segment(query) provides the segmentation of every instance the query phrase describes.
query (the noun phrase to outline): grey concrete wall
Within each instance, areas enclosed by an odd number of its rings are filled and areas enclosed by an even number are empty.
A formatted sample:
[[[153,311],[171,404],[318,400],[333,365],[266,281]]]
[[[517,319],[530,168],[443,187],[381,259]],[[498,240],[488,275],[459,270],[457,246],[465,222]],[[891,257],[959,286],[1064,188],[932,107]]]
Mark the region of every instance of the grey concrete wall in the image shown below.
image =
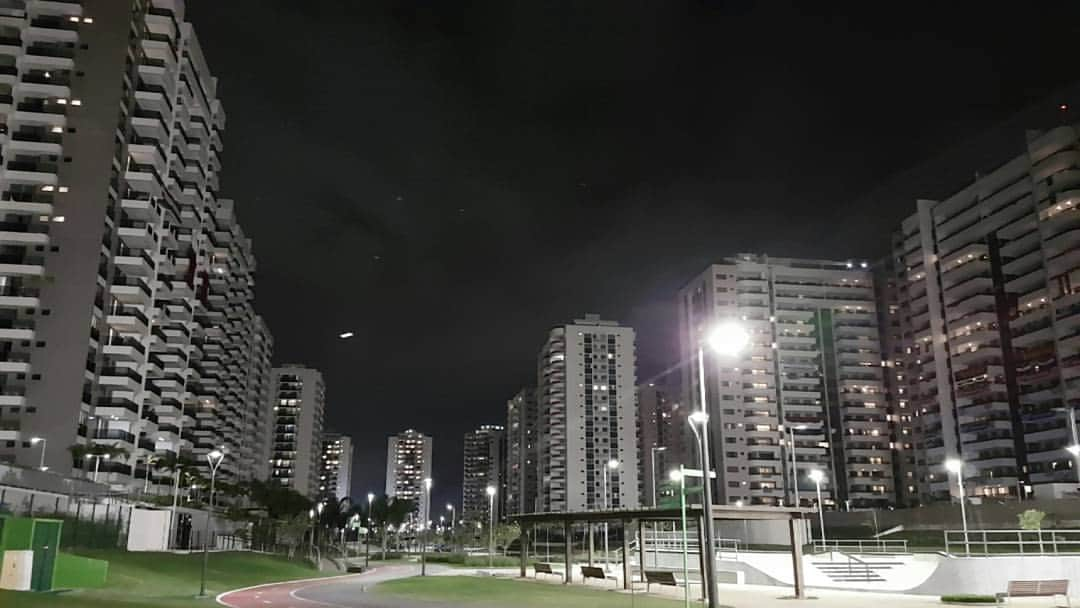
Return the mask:
[[[969,594],[991,594],[1004,592],[1009,580],[1025,580],[1066,579],[1070,581],[1070,595],[1080,595],[1080,556],[1024,556],[943,559],[938,568],[925,583],[907,592],[915,594],[936,595],[964,593]]]
[[[937,503],[919,508],[876,511],[825,512],[826,527],[865,528],[868,537],[873,533],[875,515],[879,531],[898,525],[910,530],[927,530],[958,529],[962,526],[959,504]],[[1067,498],[1053,500],[1039,499],[1020,502],[1014,501],[1003,502],[984,501],[980,504],[969,504],[967,509],[969,524],[972,529],[1014,529],[1018,527],[1017,515],[1027,509],[1036,509],[1047,513],[1043,527],[1080,528],[1080,499]]]

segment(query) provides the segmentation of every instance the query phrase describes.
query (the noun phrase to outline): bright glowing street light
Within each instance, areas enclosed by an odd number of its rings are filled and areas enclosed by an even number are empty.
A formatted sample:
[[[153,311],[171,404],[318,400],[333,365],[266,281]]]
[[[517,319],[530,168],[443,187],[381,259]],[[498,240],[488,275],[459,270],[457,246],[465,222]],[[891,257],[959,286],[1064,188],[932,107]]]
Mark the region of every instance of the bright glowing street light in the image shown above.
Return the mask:
[[[750,343],[750,336],[746,329],[739,323],[734,321],[726,321],[715,326],[706,336],[706,342],[711,349],[718,354],[728,356],[734,356],[740,353]]]
[[[825,479],[825,475],[823,471],[819,469],[812,469],[807,476],[815,483],[817,496],[817,508],[819,516],[820,535],[822,544],[822,549],[826,549],[826,538],[823,511],[823,505],[821,489],[821,482]]]
[[[348,339],[353,337],[354,336],[354,332],[350,331],[346,331],[339,334],[339,338],[342,339]]]
[[[208,547],[210,540],[210,521],[213,515],[215,492],[215,487],[216,473],[225,456],[223,451],[216,449],[208,453],[206,456],[211,472],[209,505],[204,526],[203,547],[203,557],[200,590],[199,597],[206,597],[206,578],[208,563]]]
[[[490,485],[485,488],[486,493],[489,498],[489,568],[493,566],[494,544],[494,498],[496,494],[496,488]]]
[[[701,423],[699,454],[703,479],[703,512],[708,515],[704,531],[705,546],[711,548],[715,547],[714,523],[712,519],[712,485],[710,480],[708,422],[708,408],[706,392],[705,353],[705,345],[719,356],[730,358],[737,356],[750,344],[751,338],[749,333],[743,325],[733,320],[726,320],[715,325],[705,333],[698,345],[698,376],[699,402],[697,410],[690,420]],[[717,608],[716,567],[715,551],[709,550],[705,563],[703,582],[707,591],[708,608]]]
[[[948,472],[956,475],[959,492],[959,498],[961,510],[965,551],[965,555],[970,553],[968,535],[968,528],[966,514],[966,504],[964,483],[963,476],[963,461],[957,458],[949,458],[944,462],[944,466]]]
[[[45,464],[45,452],[47,443],[47,439],[42,437],[32,437],[30,440],[31,445],[35,445],[41,442],[41,453],[40,458],[39,469],[45,472],[48,468]]]

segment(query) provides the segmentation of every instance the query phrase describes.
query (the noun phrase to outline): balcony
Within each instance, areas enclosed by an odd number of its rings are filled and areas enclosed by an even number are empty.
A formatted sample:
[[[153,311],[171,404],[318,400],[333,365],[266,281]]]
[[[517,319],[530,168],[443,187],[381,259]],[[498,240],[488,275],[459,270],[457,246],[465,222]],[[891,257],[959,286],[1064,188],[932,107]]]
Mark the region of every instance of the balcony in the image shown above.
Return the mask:
[[[48,225],[25,222],[0,222],[0,244],[28,246],[43,246],[49,244]]]

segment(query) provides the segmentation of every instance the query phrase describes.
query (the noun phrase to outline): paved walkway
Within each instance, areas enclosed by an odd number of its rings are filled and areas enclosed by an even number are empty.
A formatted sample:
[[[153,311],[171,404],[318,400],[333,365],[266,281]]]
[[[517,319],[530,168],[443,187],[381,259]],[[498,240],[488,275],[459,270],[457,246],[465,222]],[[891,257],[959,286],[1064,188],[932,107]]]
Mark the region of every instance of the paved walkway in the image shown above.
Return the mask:
[[[380,582],[419,575],[419,565],[400,565],[378,566],[363,574],[263,585],[224,593],[217,597],[218,603],[229,608],[314,608],[318,607],[341,608],[430,608],[437,604],[394,600],[394,604],[387,604],[385,599],[376,598],[368,593],[368,589]],[[427,570],[433,575],[449,569],[441,566],[429,565]]]

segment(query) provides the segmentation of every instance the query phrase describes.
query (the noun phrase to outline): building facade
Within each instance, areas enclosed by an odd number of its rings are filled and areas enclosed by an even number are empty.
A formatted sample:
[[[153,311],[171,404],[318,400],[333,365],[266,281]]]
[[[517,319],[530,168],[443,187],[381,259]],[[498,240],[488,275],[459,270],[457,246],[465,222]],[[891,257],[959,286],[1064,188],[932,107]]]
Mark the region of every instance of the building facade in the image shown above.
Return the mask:
[[[586,317],[552,329],[539,356],[538,369],[538,449],[537,510],[546,512],[635,507],[639,505],[638,480],[637,410],[634,400],[636,372],[635,334],[633,329],[591,314]]]
[[[872,272],[866,262],[787,259],[742,253],[711,266],[679,292],[681,354],[684,361],[684,393],[694,398],[694,409],[699,409],[698,348],[711,325],[732,320],[745,326],[751,342],[739,355],[727,358],[705,351],[705,379],[709,418],[711,466],[717,473],[717,502],[724,503],[813,505],[816,487],[807,474],[815,468],[827,473],[823,489],[827,501],[859,508],[892,505],[894,493],[890,422],[883,395],[882,360]]]
[[[1069,419],[1080,399],[1080,252],[1080,176],[1074,167],[1080,151],[1080,133],[1074,124],[1028,133],[1016,156],[941,201],[922,200],[893,238],[893,261],[898,290],[893,303],[901,317],[901,355],[897,357],[900,399],[912,412],[915,450],[916,490],[921,501],[948,499],[957,493],[955,477],[944,469],[946,459],[960,458],[967,494],[988,498],[1055,497],[1076,489],[1076,471],[1066,447],[1073,444]]]
[[[252,358],[268,357],[273,342],[253,310],[251,246],[236,223],[233,204],[218,197],[225,113],[196,35],[179,0],[87,0],[78,2],[6,2],[0,9],[0,108],[6,134],[0,146],[5,163],[0,174],[0,202],[5,218],[0,234],[0,425],[0,460],[38,467],[42,449],[31,440],[44,439],[44,465],[61,474],[92,469],[89,453],[107,446],[121,451],[100,465],[100,480],[119,489],[140,488],[148,473],[152,484],[169,486],[171,475],[147,464],[161,457],[182,452],[203,467],[208,451],[225,449],[221,476],[235,482],[267,469],[253,465],[266,456],[265,403],[254,400],[266,377]],[[262,349],[251,356],[248,341],[258,334]]]
[[[534,512],[536,508],[538,457],[538,433],[537,424],[538,408],[535,387],[527,387],[520,390],[507,404],[505,480],[506,480],[506,514],[517,514]]]
[[[319,482],[319,501],[338,501],[351,496],[351,478],[354,450],[351,437],[342,433],[323,433],[321,454]]]
[[[325,385],[320,371],[298,364],[291,364],[274,368],[272,384],[274,392],[273,406],[274,420],[272,451],[270,459],[271,480],[314,499],[319,495],[320,458],[325,406]]]
[[[426,494],[424,484],[426,479],[431,479],[433,438],[411,428],[388,438],[386,474],[385,479],[385,492],[387,496],[412,501],[417,505],[418,521],[423,522],[430,520],[430,498]]]
[[[679,392],[657,382],[637,386],[637,399],[639,428],[639,472],[641,501],[643,505],[656,506],[671,471],[682,465],[698,469],[698,464],[694,462],[694,445],[686,440],[690,432],[688,418],[689,409],[683,406],[676,397]]]
[[[464,435],[464,452],[462,498],[462,518],[467,522],[477,522],[486,523],[490,517],[494,517],[495,521],[499,521],[505,513],[506,485],[503,473],[506,456],[506,435],[504,427],[497,425],[482,425],[481,427]],[[492,498],[487,493],[488,486],[494,488],[496,492]]]

